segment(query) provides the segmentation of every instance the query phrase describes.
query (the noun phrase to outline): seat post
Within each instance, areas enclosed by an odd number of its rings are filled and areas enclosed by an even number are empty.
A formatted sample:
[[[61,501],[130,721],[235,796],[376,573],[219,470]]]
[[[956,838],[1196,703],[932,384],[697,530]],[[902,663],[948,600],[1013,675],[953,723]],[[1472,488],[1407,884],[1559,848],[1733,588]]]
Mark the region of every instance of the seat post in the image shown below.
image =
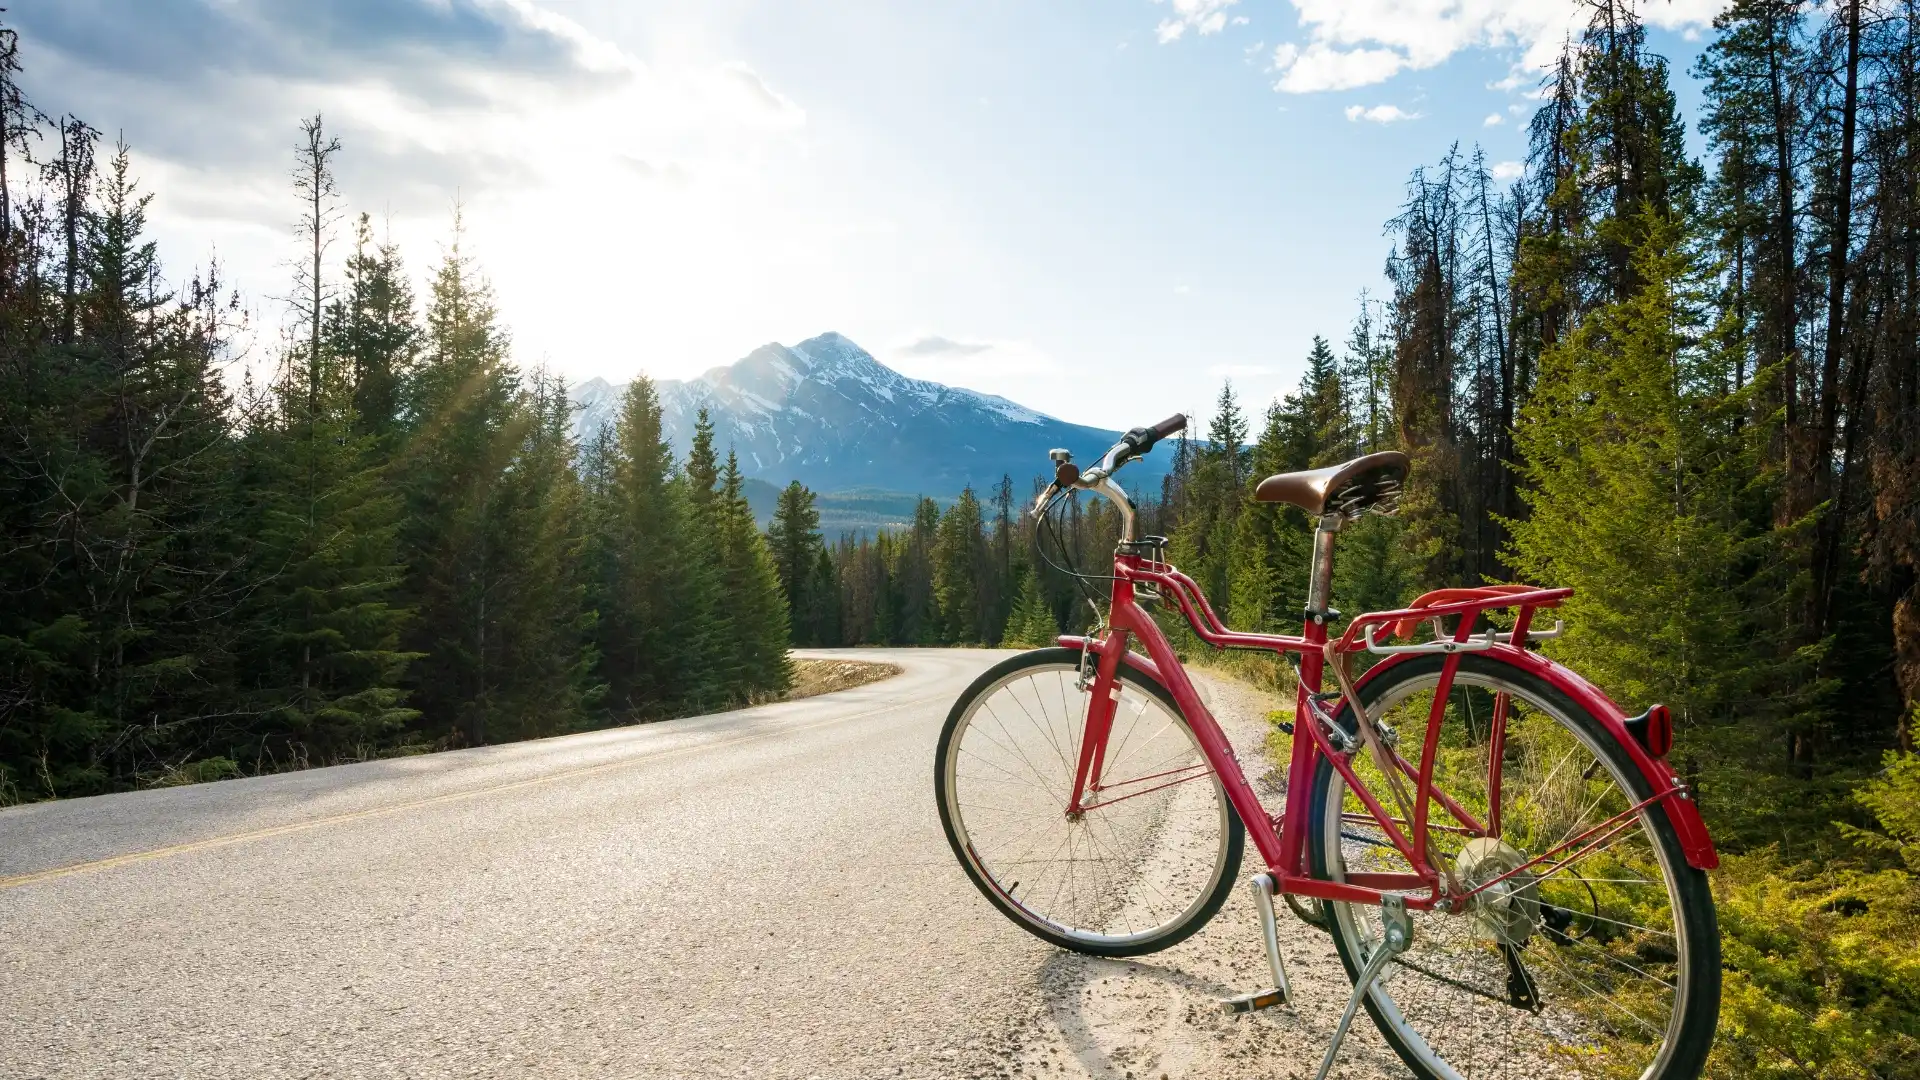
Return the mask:
[[[1336,534],[1344,524],[1344,515],[1329,511],[1321,516],[1315,533],[1305,616],[1309,622],[1324,624],[1328,618],[1333,569],[1333,553]]]

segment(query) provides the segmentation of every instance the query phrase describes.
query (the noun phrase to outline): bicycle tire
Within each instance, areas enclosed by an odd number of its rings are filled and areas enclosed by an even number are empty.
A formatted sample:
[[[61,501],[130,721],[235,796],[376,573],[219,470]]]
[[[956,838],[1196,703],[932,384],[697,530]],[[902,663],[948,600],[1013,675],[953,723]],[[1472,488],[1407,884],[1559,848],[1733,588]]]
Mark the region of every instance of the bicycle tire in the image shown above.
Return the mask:
[[[1677,835],[1666,814],[1653,807],[1638,816],[1643,830],[1651,839],[1668,886],[1673,924],[1677,928],[1674,995],[1681,999],[1673,1006],[1663,1041],[1641,1074],[1641,1080],[1695,1080],[1704,1068],[1717,1025],[1721,977],[1717,919],[1706,874],[1686,863]],[[1470,654],[1460,657],[1459,679],[1485,686],[1504,686],[1570,729],[1603,764],[1630,799],[1643,800],[1655,794],[1631,759],[1594,716],[1543,679],[1495,657]],[[1431,1047],[1428,1034],[1413,1031],[1399,1005],[1378,988],[1363,1000],[1369,1016],[1395,1053],[1422,1080],[1457,1080],[1462,1074]],[[1313,875],[1324,880],[1336,880],[1334,853],[1340,845],[1340,822],[1331,818],[1336,781],[1346,787],[1331,763],[1322,758],[1314,780],[1308,844]],[[1434,654],[1394,665],[1356,691],[1369,715],[1396,693],[1416,693],[1425,681],[1436,681],[1446,658]],[[1337,951],[1351,981],[1364,964],[1355,905],[1322,904]],[[1357,734],[1355,718],[1344,701],[1333,719],[1346,733]],[[1484,1075],[1529,1075],[1524,1071]]]
[[[1024,673],[1078,666],[1084,655],[1078,650],[1055,647],[1031,651],[1006,659],[980,675],[955,702],[940,734],[935,757],[935,793],[942,827],[951,849],[975,887],[1004,915],[1025,930],[1055,946],[1088,955],[1118,957],[1143,955],[1166,949],[1192,936],[1217,913],[1234,886],[1244,849],[1244,829],[1216,775],[1206,779],[1222,815],[1222,840],[1212,873],[1198,900],[1175,921],[1146,934],[1105,941],[1100,935],[1074,934],[1011,901],[993,881],[970,850],[964,810],[957,801],[955,779],[961,740],[970,717],[986,697]],[[1118,677],[1127,685],[1151,696],[1191,739],[1191,729],[1170,692],[1157,681],[1123,664]]]

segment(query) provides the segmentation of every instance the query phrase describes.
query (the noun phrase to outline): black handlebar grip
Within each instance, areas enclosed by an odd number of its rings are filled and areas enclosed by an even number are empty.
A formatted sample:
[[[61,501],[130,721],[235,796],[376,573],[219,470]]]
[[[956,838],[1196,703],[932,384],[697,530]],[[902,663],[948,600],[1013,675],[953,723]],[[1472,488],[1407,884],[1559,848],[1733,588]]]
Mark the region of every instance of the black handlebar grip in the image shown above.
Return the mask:
[[[1125,434],[1122,440],[1132,452],[1127,455],[1128,459],[1145,454],[1160,440],[1184,429],[1188,419],[1182,414],[1177,414],[1151,427],[1135,428]]]

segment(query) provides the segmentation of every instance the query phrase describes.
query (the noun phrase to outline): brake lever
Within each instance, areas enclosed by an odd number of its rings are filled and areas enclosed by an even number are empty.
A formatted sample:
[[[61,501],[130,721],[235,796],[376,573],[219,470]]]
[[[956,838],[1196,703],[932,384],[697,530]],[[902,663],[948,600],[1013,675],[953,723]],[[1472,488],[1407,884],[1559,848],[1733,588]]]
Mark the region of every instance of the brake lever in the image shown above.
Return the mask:
[[[1059,484],[1051,483],[1040,494],[1030,512],[1035,521],[1043,518],[1060,491]]]

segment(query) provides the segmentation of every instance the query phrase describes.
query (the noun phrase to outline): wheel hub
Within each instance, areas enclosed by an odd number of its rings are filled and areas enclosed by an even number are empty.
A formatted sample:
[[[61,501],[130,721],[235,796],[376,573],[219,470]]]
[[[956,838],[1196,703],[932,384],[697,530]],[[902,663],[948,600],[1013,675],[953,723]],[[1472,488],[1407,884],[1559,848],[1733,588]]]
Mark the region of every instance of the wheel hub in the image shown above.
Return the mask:
[[[1488,940],[1516,947],[1524,943],[1539,926],[1542,915],[1537,878],[1529,872],[1512,873],[1529,860],[1521,851],[1498,839],[1482,837],[1468,841],[1455,860],[1454,869],[1461,888],[1469,892],[1487,886],[1467,899],[1466,910],[1478,932]]]

